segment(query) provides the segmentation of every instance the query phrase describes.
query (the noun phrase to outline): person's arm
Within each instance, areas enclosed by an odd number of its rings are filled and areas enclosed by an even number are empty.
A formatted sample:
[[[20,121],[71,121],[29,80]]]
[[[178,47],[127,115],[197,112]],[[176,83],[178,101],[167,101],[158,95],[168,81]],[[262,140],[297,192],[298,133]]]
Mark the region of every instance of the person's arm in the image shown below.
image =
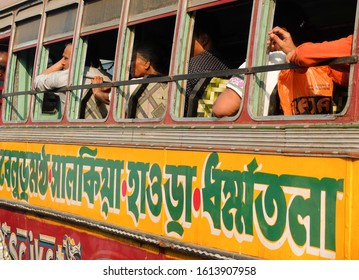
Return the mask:
[[[96,99],[103,103],[108,104],[110,104],[110,100],[109,95],[111,88],[92,88],[92,91]],[[104,83],[103,77],[97,76],[95,76],[92,80],[92,84],[99,84]]]
[[[227,85],[225,90],[220,94],[214,103],[212,108],[212,112],[214,116],[219,118],[228,116],[232,116],[236,115],[239,110],[243,96],[244,81],[244,77],[238,76],[233,76],[229,81]],[[246,68],[246,62],[243,62],[239,68]]]
[[[60,60],[42,72],[41,75],[46,75],[51,73],[56,72],[63,70],[63,59],[60,59]]]
[[[299,45],[301,46],[296,47],[291,37],[290,33],[283,29],[284,28],[276,27],[269,32],[269,39],[267,43],[271,51],[280,50],[286,54],[286,58],[287,62],[291,62],[301,66],[313,66],[323,61],[333,58],[347,56],[351,55],[352,43],[352,35],[338,40],[331,41],[327,41],[320,43],[306,43]]]
[[[226,88],[218,97],[213,105],[212,110],[212,112],[214,116],[219,118],[227,116],[235,116],[238,111],[240,107],[241,102],[241,98],[239,94],[232,89],[230,88]]]
[[[267,43],[270,49],[270,51],[283,51],[286,55],[286,59],[287,63],[292,62],[292,58],[296,51],[296,46],[293,41],[290,33],[284,29],[279,27],[275,27],[268,33],[269,35],[269,39]]]
[[[351,56],[352,44],[352,34],[350,36],[336,40],[332,41],[327,41],[320,43],[305,43],[297,47],[295,53],[291,58],[291,62],[303,66],[313,66],[323,61],[334,58],[347,56]]]
[[[44,74],[44,73],[35,77],[34,83],[35,85],[35,89],[38,91],[51,91],[59,88],[64,87],[67,85],[69,71],[67,70],[61,70],[63,71],[51,72],[48,74]]]

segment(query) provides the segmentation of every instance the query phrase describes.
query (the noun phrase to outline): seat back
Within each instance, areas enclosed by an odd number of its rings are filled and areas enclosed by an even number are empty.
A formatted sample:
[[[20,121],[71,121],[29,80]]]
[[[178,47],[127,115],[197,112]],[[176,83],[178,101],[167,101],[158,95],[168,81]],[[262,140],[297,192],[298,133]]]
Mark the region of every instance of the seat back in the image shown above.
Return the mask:
[[[223,92],[225,90],[226,86],[229,81],[229,79],[225,79],[217,77],[213,77],[210,81],[205,90],[203,95],[202,96],[198,101],[197,113],[197,117],[212,117],[212,107],[219,94]]]

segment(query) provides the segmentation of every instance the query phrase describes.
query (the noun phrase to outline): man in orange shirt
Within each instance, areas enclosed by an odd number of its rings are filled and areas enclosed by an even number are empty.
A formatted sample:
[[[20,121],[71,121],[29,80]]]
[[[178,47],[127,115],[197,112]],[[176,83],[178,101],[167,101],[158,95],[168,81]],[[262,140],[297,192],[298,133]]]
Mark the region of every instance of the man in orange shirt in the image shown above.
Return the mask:
[[[274,27],[269,33],[269,39],[267,43],[272,51],[277,50],[283,51],[286,55],[286,59],[288,63],[293,63],[301,66],[305,66],[309,67],[317,65],[319,63],[329,59],[340,57],[350,56],[352,51],[352,46],[353,36],[351,35],[347,37],[332,41],[327,41],[320,43],[305,43],[296,47],[289,32],[284,29],[279,27]],[[331,67],[331,73],[328,73],[334,82],[344,86],[348,86],[349,76],[349,67],[348,63],[343,65],[336,65]]]

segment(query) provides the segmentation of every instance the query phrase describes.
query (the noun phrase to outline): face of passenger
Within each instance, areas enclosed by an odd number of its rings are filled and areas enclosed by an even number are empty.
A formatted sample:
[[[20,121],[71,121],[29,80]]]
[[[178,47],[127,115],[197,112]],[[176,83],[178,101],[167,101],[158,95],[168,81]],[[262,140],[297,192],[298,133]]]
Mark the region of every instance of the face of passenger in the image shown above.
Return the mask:
[[[132,61],[131,66],[131,76],[134,78],[139,78],[144,76],[148,74],[151,74],[149,70],[151,65],[150,61],[141,56],[139,53],[136,53]]]
[[[70,43],[69,46],[68,44],[64,50],[62,57],[62,63],[61,61],[63,68],[63,70],[69,69],[70,62],[72,49],[72,45]]]

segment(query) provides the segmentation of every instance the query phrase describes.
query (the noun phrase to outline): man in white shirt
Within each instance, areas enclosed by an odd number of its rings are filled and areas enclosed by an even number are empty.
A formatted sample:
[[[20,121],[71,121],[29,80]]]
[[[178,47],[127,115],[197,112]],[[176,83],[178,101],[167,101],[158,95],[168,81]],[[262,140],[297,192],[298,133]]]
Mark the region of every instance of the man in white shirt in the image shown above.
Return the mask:
[[[61,59],[57,62],[48,68],[35,78],[35,90],[40,91],[50,91],[59,96],[61,103],[61,110],[63,111],[66,99],[66,92],[53,92],[57,89],[64,87],[67,85],[69,70],[70,61],[72,49],[72,44],[68,44],[65,48]]]
[[[69,69],[72,50],[72,44],[67,44],[60,60],[48,68],[35,78],[35,90],[43,92],[51,92],[58,96],[59,96],[61,104],[61,112],[63,113],[66,100],[66,92],[56,92],[57,89],[64,87],[67,85],[69,74]],[[93,119],[102,118],[107,114],[108,107],[109,101],[110,103],[108,89],[98,88],[92,88],[93,95],[91,97],[93,100],[94,106],[86,109],[85,118]],[[85,67],[83,80],[83,84],[98,84],[111,81],[111,77],[104,71],[93,67]]]

